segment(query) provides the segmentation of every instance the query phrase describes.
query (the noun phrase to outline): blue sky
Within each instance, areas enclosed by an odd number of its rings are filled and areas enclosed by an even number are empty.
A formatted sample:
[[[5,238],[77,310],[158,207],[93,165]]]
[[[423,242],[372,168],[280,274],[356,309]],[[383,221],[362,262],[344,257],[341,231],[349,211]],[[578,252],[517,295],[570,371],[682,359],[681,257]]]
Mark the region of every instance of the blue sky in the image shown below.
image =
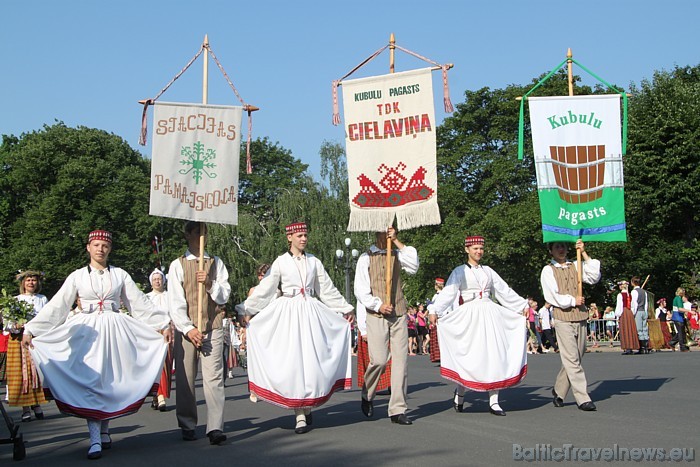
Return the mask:
[[[214,51],[246,102],[262,108],[253,118],[253,137],[269,137],[304,162],[318,179],[320,145],[325,140],[343,143],[343,129],[332,125],[331,83],[388,42],[390,33],[396,34],[397,44],[441,63],[455,63],[449,74],[452,103],[463,102],[465,90],[523,84],[561,62],[570,46],[577,60],[609,82],[627,87],[653,75],[654,70],[699,64],[700,2],[694,0],[656,1],[644,0],[572,1],[558,0],[424,1],[404,0],[397,2],[356,0],[348,2],[316,1],[245,1],[123,0],[110,2],[94,0],[2,0],[0,38],[3,66],[0,75],[0,134],[16,135],[37,130],[58,120],[72,126],[99,128],[123,137],[130,145],[148,156],[152,146],[138,146],[141,112],[138,100],[155,96],[198,50],[206,33]],[[202,57],[161,97],[162,101],[201,102]],[[209,75],[209,104],[235,105],[239,102],[211,61]],[[389,52],[384,53],[352,76],[359,77],[388,73]],[[396,71],[424,67],[423,62],[397,51]],[[443,120],[440,75],[434,72],[437,119]],[[593,78],[585,77],[585,84],[594,84]]]

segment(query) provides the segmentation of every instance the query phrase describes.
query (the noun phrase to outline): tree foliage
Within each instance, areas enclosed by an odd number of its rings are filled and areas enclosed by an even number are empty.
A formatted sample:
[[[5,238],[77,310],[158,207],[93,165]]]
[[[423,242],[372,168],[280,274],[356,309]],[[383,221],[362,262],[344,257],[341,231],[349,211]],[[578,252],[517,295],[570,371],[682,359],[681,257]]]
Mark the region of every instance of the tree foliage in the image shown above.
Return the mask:
[[[175,223],[148,216],[150,164],[120,138],[103,131],[81,127],[76,129],[68,128],[61,122],[15,138],[4,136],[0,151],[0,191],[3,201],[0,217],[0,276],[3,286],[14,289],[12,282],[16,270],[33,268],[44,271],[47,279],[45,287],[49,292],[56,289],[70,272],[86,263],[85,243],[89,232],[97,228],[108,229],[114,233],[114,248],[110,260],[132,273],[136,280],[143,281],[155,264],[150,240],[163,228],[171,231]]]
[[[158,259],[167,264],[184,250],[180,221],[148,216],[149,162],[115,135],[88,128],[71,129],[59,123],[22,136],[4,136],[0,153],[0,283],[9,288],[16,269],[36,268],[47,272],[50,292],[75,268],[85,263],[85,235],[94,228],[108,228],[116,234],[112,260],[143,281]],[[404,243],[416,246],[422,263],[417,275],[405,278],[405,293],[412,303],[431,298],[433,278],[446,276],[465,259],[462,240],[469,234],[484,234],[487,242],[484,263],[493,267],[519,294],[540,297],[539,272],[549,257],[542,243],[541,220],[527,117],[525,122],[526,154],[522,161],[517,159],[518,97],[524,95],[544,74],[523,85],[513,84],[501,89],[484,88],[466,91],[454,114],[437,129],[438,193],[442,224],[398,233]],[[648,288],[658,296],[670,297],[677,286],[685,286],[695,298],[700,292],[697,273],[700,254],[697,238],[700,199],[694,193],[700,179],[700,67],[677,67],[670,71],[657,71],[652,78],[631,87],[628,154],[625,160],[626,217],[629,242],[588,244],[586,249],[603,263],[603,283],[586,291],[589,301],[610,304],[613,298],[606,286],[619,279],[651,274]],[[334,253],[350,237],[351,247],[363,251],[373,242],[373,234],[345,232],[349,216],[346,154],[341,144],[322,141],[319,152],[323,182],[315,182],[303,164],[281,145],[264,138],[252,142],[254,174],[246,175],[241,159],[238,226],[211,225],[208,250],[222,258],[229,270],[235,303],[244,299],[249,288],[255,284],[254,270],[262,263],[270,263],[287,249],[284,225],[304,219],[310,226],[308,251],[319,258],[343,293],[344,268],[337,266]],[[559,72],[536,90],[535,95],[565,95],[569,91],[565,72]],[[582,86],[576,76],[576,95],[606,92],[602,87]],[[154,257],[150,241],[157,234],[166,248],[160,257]]]

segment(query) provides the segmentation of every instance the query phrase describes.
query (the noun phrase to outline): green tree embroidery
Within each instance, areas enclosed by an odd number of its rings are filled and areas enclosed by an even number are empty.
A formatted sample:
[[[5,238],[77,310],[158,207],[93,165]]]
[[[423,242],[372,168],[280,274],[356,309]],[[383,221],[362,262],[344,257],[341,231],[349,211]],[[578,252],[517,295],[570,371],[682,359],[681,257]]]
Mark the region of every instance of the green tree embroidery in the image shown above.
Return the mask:
[[[192,147],[184,146],[181,149],[181,155],[187,158],[180,161],[182,165],[191,167],[179,170],[179,173],[185,175],[192,172],[196,185],[202,178],[202,174],[206,175],[210,178],[216,178],[217,174],[207,169],[212,169],[217,166],[212,161],[216,156],[216,151],[213,149],[205,149],[203,144],[198,141]]]

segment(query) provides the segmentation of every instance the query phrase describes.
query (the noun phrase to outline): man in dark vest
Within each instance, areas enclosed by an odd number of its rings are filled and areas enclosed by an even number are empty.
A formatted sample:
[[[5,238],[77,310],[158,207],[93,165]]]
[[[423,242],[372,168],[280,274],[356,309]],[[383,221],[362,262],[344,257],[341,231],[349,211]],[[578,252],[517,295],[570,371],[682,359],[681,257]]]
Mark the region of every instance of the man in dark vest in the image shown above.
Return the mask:
[[[553,317],[556,321],[556,331],[562,366],[558,374],[552,391],[555,408],[564,406],[563,400],[571,389],[579,409],[585,411],[595,411],[596,407],[587,392],[587,382],[581,362],[586,350],[587,326],[588,313],[584,307],[585,299],[578,292],[578,268],[582,267],[582,279],[585,284],[596,284],[600,279],[600,262],[590,258],[584,248],[584,243],[579,239],[576,243],[576,249],[582,251],[583,265],[567,260],[568,244],[564,242],[552,242],[547,246],[553,260],[541,271],[541,285],[545,300],[551,304]]]
[[[412,422],[406,415],[408,335],[406,318],[407,304],[403,294],[400,272],[401,268],[409,274],[416,274],[419,264],[418,256],[415,248],[405,245],[397,239],[397,232],[392,226],[384,232],[377,232],[375,245],[371,246],[368,252],[362,254],[357,263],[354,287],[354,292],[359,304],[367,310],[366,326],[370,362],[364,376],[361,408],[366,417],[373,417],[373,401],[380,377],[390,357],[392,362],[391,379],[391,393],[388,410],[392,423],[411,426]],[[387,243],[392,244],[391,289],[388,298],[386,287]]]
[[[636,354],[649,354],[649,333],[647,320],[648,318],[648,301],[646,293],[640,286],[641,280],[639,276],[635,276],[631,278],[630,282],[633,288],[631,295],[631,306],[635,320],[640,347]]]
[[[188,248],[184,255],[174,260],[170,266],[168,276],[169,287],[168,294],[171,318],[177,330],[174,341],[174,358],[176,370],[176,413],[183,440],[191,441],[196,439],[195,430],[197,423],[197,401],[195,393],[195,380],[198,370],[198,364],[201,359],[204,394],[207,407],[207,435],[212,445],[219,444],[226,440],[226,435],[222,433],[225,396],[223,378],[224,365],[223,356],[223,315],[216,305],[223,305],[228,301],[231,290],[226,269],[220,258],[210,256],[203,251],[204,269],[199,271],[200,239],[200,223],[191,221],[185,224],[184,233]],[[202,306],[202,319],[199,323],[198,302],[198,284],[204,284],[205,291]]]

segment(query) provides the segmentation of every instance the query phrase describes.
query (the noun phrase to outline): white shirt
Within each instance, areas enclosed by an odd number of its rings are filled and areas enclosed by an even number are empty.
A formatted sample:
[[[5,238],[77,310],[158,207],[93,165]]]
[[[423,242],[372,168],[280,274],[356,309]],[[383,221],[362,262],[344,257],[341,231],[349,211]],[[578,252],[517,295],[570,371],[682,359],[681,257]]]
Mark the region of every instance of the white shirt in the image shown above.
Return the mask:
[[[576,306],[576,297],[566,294],[560,294],[558,286],[554,277],[554,273],[549,264],[542,269],[540,279],[545,301],[556,307],[564,309],[571,308]],[[587,284],[595,284],[601,279],[600,266],[600,261],[595,259],[590,259],[583,262],[582,281]],[[558,268],[569,268],[572,264],[578,268],[577,260],[573,262],[567,261],[563,265],[551,260],[550,264]]]
[[[187,314],[187,303],[183,286],[184,272],[179,257],[170,264],[168,275],[168,281],[169,285],[168,296],[170,316],[177,330],[184,334],[196,327]],[[211,289],[206,291],[215,303],[222,305],[228,301],[231,292],[231,288],[228,280],[229,274],[221,259],[215,256],[214,260],[216,268],[216,277],[210,278],[212,282]],[[198,256],[193,255],[188,249],[184,256],[187,261],[198,260]],[[204,258],[209,259],[210,257],[205,251]]]
[[[639,307],[638,304],[638,297],[641,291],[642,291],[641,287],[637,286],[631,291],[631,307],[633,315],[636,316]],[[646,293],[642,292],[644,297],[643,301],[642,308],[646,310],[647,308],[647,300]]]
[[[358,328],[363,336],[367,333],[364,324],[360,325],[359,320],[360,315],[366,316],[366,309],[378,312],[383,303],[380,298],[372,295],[369,271],[370,261],[368,253],[363,253],[357,261],[354,286],[354,294],[357,300]],[[392,250],[396,255],[403,270],[412,276],[417,272],[419,265],[419,260],[417,252],[415,248],[410,246],[404,246],[404,248],[398,250]],[[374,245],[369,248],[372,253],[384,252],[387,250],[381,250]]]
[[[283,297],[292,297],[303,293],[318,299],[334,312],[340,314],[346,314],[352,312],[353,308],[334,286],[321,261],[311,254],[305,254],[300,257],[293,257],[288,252],[276,258],[265,276],[255,288],[252,293],[245,301],[243,306],[245,314],[251,316],[255,315],[267,307],[271,302],[279,297],[278,292],[281,288]]]
[[[442,317],[446,311],[451,310],[454,303],[461,296],[467,302],[477,299],[489,299],[492,293],[504,308],[520,313],[527,305],[527,300],[517,295],[499,275],[491,267],[478,265],[474,266],[465,264],[454,269],[450,275],[443,289],[437,297],[436,301],[428,306],[429,313]]]
[[[544,307],[538,311],[538,313],[542,329],[551,329],[550,318],[550,312],[548,308]]]
[[[157,310],[149,299],[138,288],[128,273],[120,268],[111,266],[106,270],[97,270],[87,267],[75,271],[69,275],[57,293],[41,310],[36,317],[25,325],[25,329],[35,336],[41,335],[64,323],[68,317],[77,295],[81,298],[82,307],[85,312],[98,312],[102,309],[118,312],[120,303],[124,304],[132,317],[143,322],[148,326],[158,331],[164,329],[169,324],[169,318],[165,312]]]

